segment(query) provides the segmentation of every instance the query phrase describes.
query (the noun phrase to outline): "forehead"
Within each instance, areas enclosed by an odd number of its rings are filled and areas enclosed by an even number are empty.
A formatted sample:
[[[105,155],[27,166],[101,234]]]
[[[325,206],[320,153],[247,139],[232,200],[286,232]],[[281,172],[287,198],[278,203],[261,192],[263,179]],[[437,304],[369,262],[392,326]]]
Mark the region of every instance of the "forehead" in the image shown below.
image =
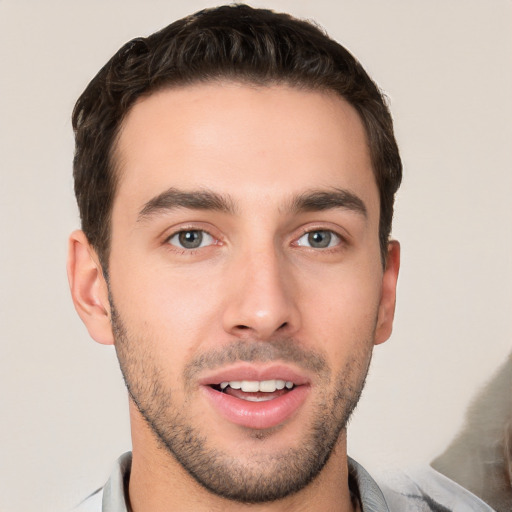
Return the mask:
[[[186,190],[208,188],[233,197],[239,202],[259,200],[261,204],[276,204],[295,194],[312,189],[335,187],[351,190],[369,203],[378,202],[378,195],[372,169],[365,131],[359,116],[353,107],[335,93],[307,90],[282,85],[258,86],[235,83],[210,83],[162,90],[138,101],[124,120],[115,153],[119,172],[119,182],[114,203],[114,217],[117,208],[138,208],[151,198],[171,187]]]

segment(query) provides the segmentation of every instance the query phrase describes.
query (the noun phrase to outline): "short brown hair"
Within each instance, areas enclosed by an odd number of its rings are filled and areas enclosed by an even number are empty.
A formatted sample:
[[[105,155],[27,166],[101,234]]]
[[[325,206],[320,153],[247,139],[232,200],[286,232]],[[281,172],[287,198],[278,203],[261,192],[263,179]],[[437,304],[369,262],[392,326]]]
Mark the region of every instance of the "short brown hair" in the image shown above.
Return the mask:
[[[110,243],[110,221],[117,180],[113,155],[117,136],[123,120],[137,99],[165,87],[226,79],[263,85],[282,84],[303,88],[334,91],[351,104],[358,112],[366,129],[374,173],[380,196],[379,238],[383,262],[385,262],[393,214],[394,195],[401,182],[402,165],[393,131],[393,123],[383,95],[355,58],[344,48],[311,23],[293,18],[289,15],[242,5],[230,5],[202,11],[177,21],[146,38],[137,38],[124,45],[94,77],[76,103],[72,118],[76,144],[74,163],[75,190],[83,231],[99,256],[103,269],[107,272]]]

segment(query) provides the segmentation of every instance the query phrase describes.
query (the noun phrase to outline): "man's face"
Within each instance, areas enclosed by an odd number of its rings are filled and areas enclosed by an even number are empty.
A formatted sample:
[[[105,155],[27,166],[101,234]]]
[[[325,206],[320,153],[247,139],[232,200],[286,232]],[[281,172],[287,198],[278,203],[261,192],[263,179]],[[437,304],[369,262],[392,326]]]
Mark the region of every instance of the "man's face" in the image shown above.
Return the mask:
[[[381,327],[383,276],[378,239],[379,201],[363,126],[354,109],[336,95],[277,86],[263,87],[226,83],[191,86],[158,92],[136,103],[124,122],[116,153],[120,175],[112,216],[112,239],[109,267],[113,330],[121,367],[133,401],[151,429],[151,434],[201,485],[222,496],[247,502],[270,501],[301,489],[317,475],[344,434],[344,426],[361,392],[374,344],[385,340],[390,326]]]

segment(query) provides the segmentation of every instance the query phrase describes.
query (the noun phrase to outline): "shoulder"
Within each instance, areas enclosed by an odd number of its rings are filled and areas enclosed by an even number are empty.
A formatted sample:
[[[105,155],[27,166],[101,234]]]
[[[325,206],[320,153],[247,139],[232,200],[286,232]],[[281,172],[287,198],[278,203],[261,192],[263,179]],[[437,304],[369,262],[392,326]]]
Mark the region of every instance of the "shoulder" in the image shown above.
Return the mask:
[[[83,500],[78,506],[74,508],[72,512],[101,512],[102,508],[103,488],[100,488],[92,494]]]
[[[405,471],[394,471],[379,481],[379,485],[391,510],[406,510],[412,512],[493,512],[492,508],[480,499],[459,485],[428,466],[423,468],[416,468]]]
[[[103,488],[99,489],[90,495],[79,504],[72,512],[127,512],[128,509],[125,497],[131,469],[131,463],[132,457],[131,452],[127,452],[118,459],[115,464],[109,479]]]

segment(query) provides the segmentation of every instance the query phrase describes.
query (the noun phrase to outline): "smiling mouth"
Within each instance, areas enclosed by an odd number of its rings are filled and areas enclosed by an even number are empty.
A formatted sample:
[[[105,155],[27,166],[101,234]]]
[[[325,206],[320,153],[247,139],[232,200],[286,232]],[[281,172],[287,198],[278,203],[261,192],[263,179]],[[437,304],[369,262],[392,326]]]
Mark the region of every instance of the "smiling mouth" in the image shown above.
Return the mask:
[[[265,368],[245,366],[226,368],[214,375],[204,377],[200,383],[205,396],[216,412],[233,424],[254,430],[262,430],[272,428],[282,424],[292,418],[305,402],[311,388],[311,383],[307,377],[285,366],[278,368],[277,365]]]
[[[297,386],[291,381],[287,381],[279,379],[257,381],[249,380],[241,380],[225,381],[215,385],[211,385],[212,389],[239,399],[251,402],[261,402],[273,400],[286,394]]]

